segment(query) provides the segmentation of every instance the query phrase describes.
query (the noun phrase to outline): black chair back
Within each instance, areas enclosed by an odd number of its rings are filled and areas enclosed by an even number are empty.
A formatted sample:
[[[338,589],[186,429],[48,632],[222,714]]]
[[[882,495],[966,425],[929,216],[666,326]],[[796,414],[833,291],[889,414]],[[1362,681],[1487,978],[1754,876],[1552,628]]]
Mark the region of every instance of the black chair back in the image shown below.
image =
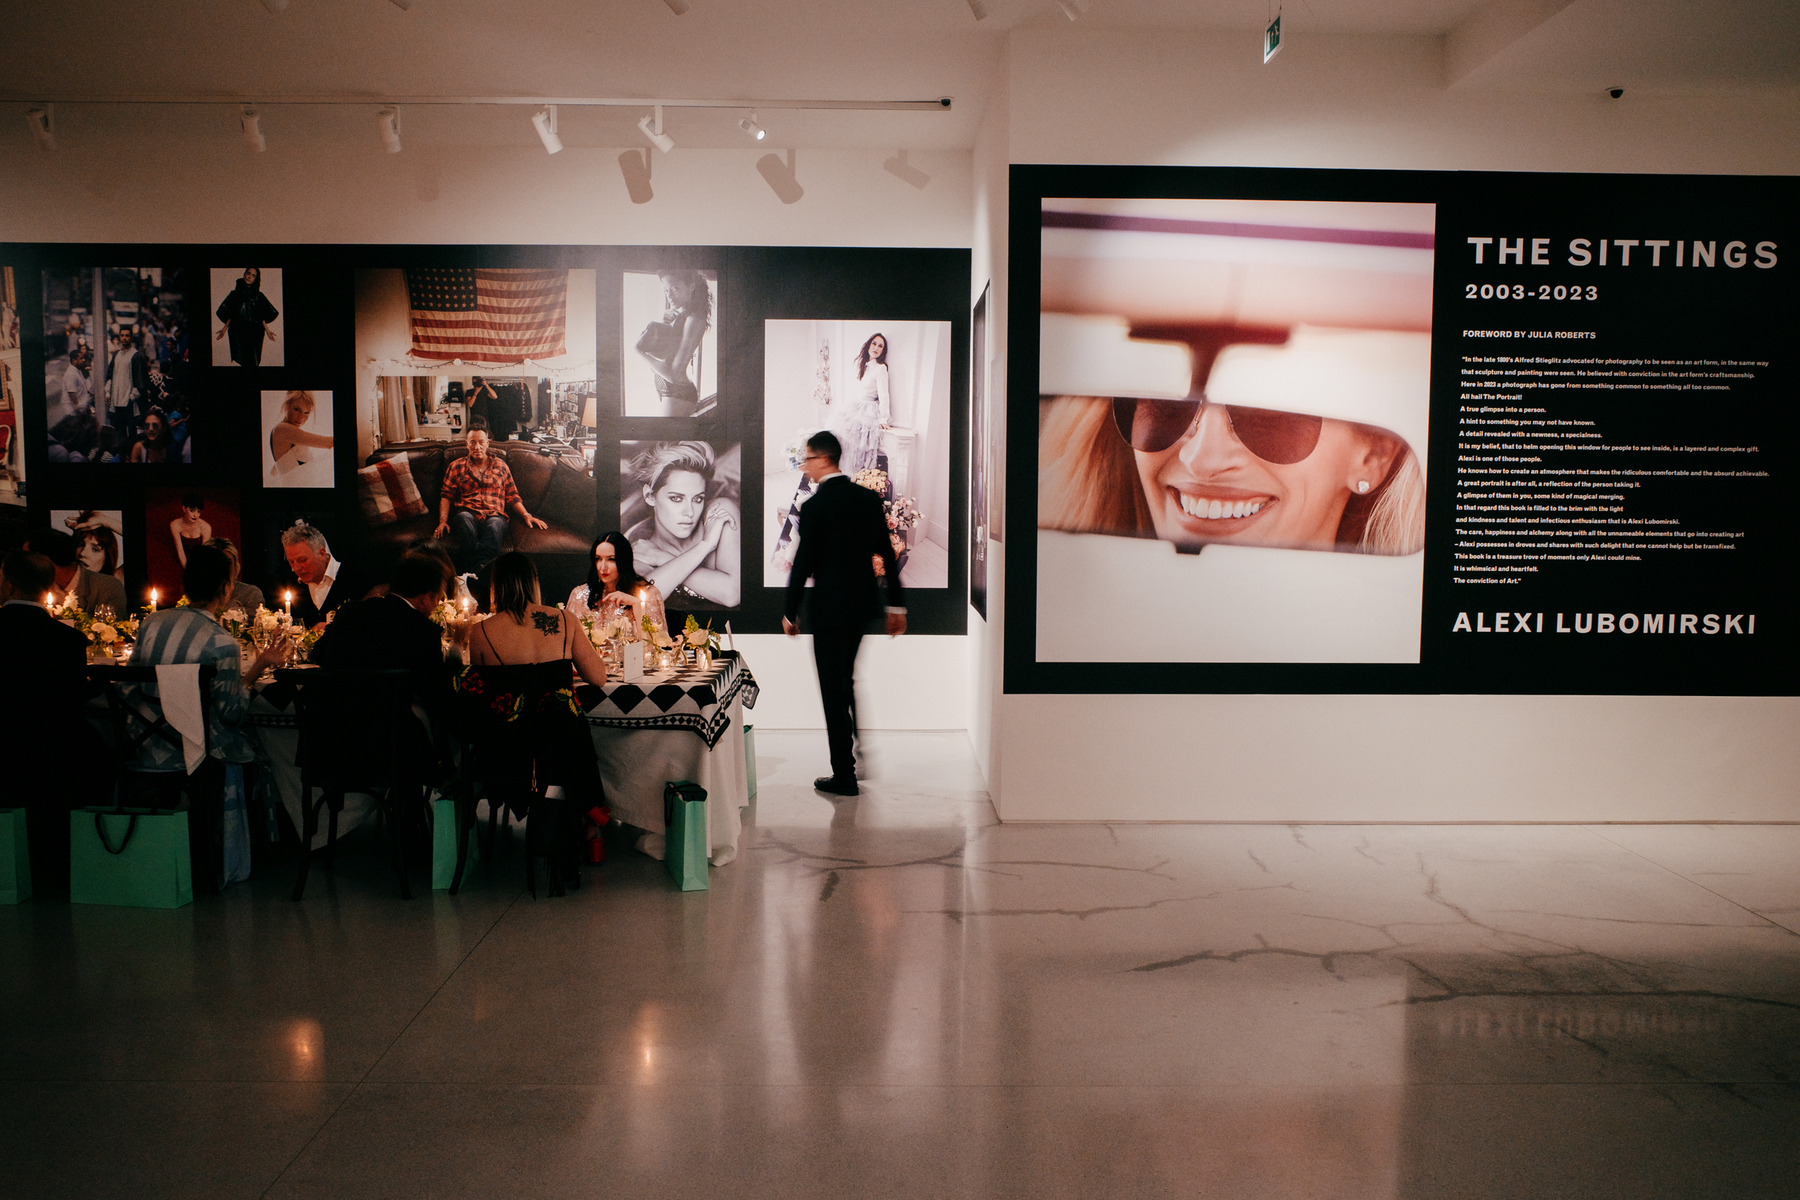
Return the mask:
[[[402,897],[412,897],[407,875],[406,845],[417,815],[412,811],[423,796],[416,766],[410,778],[403,750],[404,727],[410,722],[414,685],[412,672],[403,668],[361,669],[311,668],[279,672],[282,681],[296,686],[295,707],[299,736],[298,761],[301,771],[303,819],[301,864],[293,894],[295,902],[303,897],[312,858],[311,848],[321,807],[330,810],[327,853],[336,840],[337,816],[348,792],[383,794]]]
[[[402,724],[410,718],[413,690],[412,673],[405,669],[348,669],[316,668],[281,672],[283,680],[296,684],[296,717],[299,730],[298,764],[314,786],[363,790],[356,784],[377,788],[392,786],[397,778]]]
[[[100,687],[106,703],[113,736],[113,746],[122,775],[167,775],[169,771],[144,766],[144,750],[158,741],[166,744],[179,760],[183,753],[183,737],[168,721],[162,709],[160,697],[144,689],[157,685],[156,666],[92,666],[88,672],[89,678]],[[210,687],[216,673],[211,665],[200,665],[198,675],[198,684],[203,706],[210,702]]]
[[[207,753],[193,774],[185,772],[182,735],[166,719],[159,696],[147,691],[158,683],[156,666],[90,666],[88,676],[104,694],[112,730],[117,772],[114,808],[178,809],[185,797],[189,813],[190,860],[195,890],[217,894],[222,871],[224,846],[222,820],[224,765]],[[178,767],[160,768],[144,765],[144,750],[159,743],[172,751]],[[211,706],[210,688],[217,672],[213,666],[201,664],[197,673],[203,713]],[[210,742],[209,730],[203,722],[203,738]]]

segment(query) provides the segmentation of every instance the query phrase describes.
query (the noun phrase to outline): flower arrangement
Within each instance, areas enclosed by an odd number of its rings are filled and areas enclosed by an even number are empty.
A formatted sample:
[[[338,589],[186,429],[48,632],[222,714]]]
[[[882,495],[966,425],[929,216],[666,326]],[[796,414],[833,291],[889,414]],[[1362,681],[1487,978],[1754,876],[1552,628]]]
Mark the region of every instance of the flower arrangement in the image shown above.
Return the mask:
[[[906,552],[907,546],[905,531],[916,527],[924,517],[913,497],[901,497],[884,502],[884,513],[889,533],[890,542],[897,557]]]
[[[913,497],[902,497],[897,499],[884,502],[884,511],[888,528],[893,531],[914,528],[922,519],[923,515]]]
[[[712,630],[710,620],[703,629],[691,613],[687,618],[683,632],[683,640],[688,647],[695,649],[705,648],[710,653],[716,654],[719,650],[718,635]]]
[[[816,403],[829,406],[832,399],[830,342],[822,342],[819,347],[819,360],[815,368],[815,379],[813,398]]]
[[[872,467],[857,471],[852,478],[855,483],[877,493],[885,496],[889,486],[889,477],[887,471]]]
[[[46,606],[50,614],[80,631],[91,646],[96,647],[111,655],[135,638],[139,623],[136,617],[103,619],[82,610],[70,601],[59,604],[47,601]]]

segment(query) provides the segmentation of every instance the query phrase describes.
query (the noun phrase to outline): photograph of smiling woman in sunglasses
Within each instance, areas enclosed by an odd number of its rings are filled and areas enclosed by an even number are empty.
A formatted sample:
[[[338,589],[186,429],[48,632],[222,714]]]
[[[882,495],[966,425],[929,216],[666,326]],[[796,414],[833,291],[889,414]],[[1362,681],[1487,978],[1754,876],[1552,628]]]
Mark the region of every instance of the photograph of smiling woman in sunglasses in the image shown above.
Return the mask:
[[[1354,201],[1050,197],[1042,198],[1035,650],[1040,662],[1280,663],[1407,663],[1419,661],[1424,576],[1435,212],[1429,204]],[[1102,579],[1118,604],[1068,604],[1066,582]]]
[[[1058,394],[1045,405],[1042,439],[1040,525],[1048,529],[1156,538],[1188,551],[1215,544],[1392,555],[1412,555],[1423,546],[1424,481],[1417,455],[1402,435],[1375,422],[1392,413],[1379,392],[1429,352],[1422,335],[1299,328],[1288,334],[1220,329],[1196,332],[1191,350],[1175,342],[1143,345],[1166,376],[1146,395]],[[1087,347],[1086,375],[1101,362],[1140,349],[1110,323],[1045,317],[1046,366],[1053,370],[1060,350]],[[1172,399],[1184,373],[1192,380],[1187,396]],[[1227,340],[1254,336],[1260,344]]]

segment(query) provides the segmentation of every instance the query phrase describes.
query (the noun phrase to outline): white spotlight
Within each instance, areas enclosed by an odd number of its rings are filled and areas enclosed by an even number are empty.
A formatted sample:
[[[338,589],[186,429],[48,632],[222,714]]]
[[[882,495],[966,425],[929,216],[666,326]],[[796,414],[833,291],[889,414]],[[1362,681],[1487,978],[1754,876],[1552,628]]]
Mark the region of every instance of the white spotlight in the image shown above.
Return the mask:
[[[689,0],[664,0],[671,11],[678,16],[684,15],[689,11],[691,6]]]
[[[400,135],[398,113],[394,107],[386,107],[377,112],[377,124],[380,138],[385,151],[390,154],[400,153],[403,148]]]
[[[532,116],[532,123],[547,153],[553,155],[564,149],[558,133],[557,110],[556,105],[550,105]]]
[[[914,187],[922,190],[930,182],[930,177],[907,161],[907,152],[901,149],[892,157],[885,160],[883,164],[884,170]]]
[[[258,153],[265,152],[267,148],[266,138],[260,130],[260,115],[252,105],[244,104],[240,110],[240,129],[245,141],[253,151]]]
[[[759,142],[766,138],[766,131],[760,127],[755,118],[755,113],[750,116],[740,120],[738,124],[739,128]]]
[[[39,149],[45,151],[56,150],[51,105],[45,104],[30,108],[26,114],[27,124]]]
[[[288,0],[261,0],[262,6],[272,15],[278,15],[286,10],[288,6]]]
[[[1067,19],[1072,22],[1077,20],[1085,11],[1083,0],[1057,0],[1058,5]]]
[[[675,147],[674,140],[663,132],[662,105],[656,105],[654,112],[654,125],[652,116],[646,116],[640,119],[638,126],[650,142],[660,151],[665,154],[671,152]]]
[[[987,6],[984,0],[967,0],[968,5],[974,17],[977,21],[984,20],[988,14]]]

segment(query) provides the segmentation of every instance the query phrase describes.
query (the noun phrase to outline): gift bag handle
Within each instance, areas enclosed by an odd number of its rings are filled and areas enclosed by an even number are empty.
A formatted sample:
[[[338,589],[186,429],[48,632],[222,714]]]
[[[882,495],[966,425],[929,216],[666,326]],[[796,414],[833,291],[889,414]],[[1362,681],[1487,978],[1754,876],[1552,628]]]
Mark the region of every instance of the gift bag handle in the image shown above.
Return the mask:
[[[135,831],[137,814],[128,814],[128,825],[124,836],[116,850],[111,844],[104,825],[104,817],[112,814],[96,812],[94,818],[96,832],[103,846],[109,854],[116,856],[124,853]]]

